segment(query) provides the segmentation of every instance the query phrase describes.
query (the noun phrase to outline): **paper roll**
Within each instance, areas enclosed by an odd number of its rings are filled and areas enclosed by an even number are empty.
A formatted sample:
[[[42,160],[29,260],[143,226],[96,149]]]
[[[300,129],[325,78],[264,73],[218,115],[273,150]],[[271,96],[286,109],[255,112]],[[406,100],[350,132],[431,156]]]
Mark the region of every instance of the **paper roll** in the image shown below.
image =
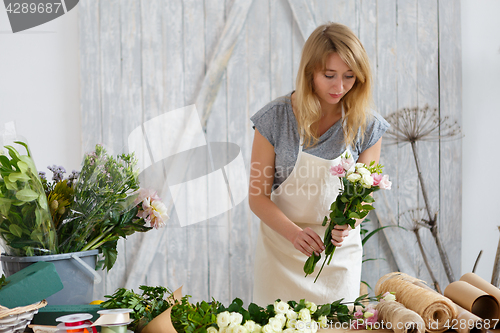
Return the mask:
[[[425,333],[425,323],[419,314],[407,308],[402,304],[396,301],[381,301],[376,305],[375,309],[378,310],[378,319],[381,323],[383,321],[385,327],[392,329],[396,333]]]
[[[462,307],[457,304],[455,304],[456,309],[457,313],[456,321],[450,325],[459,333],[480,332],[482,327],[484,326],[482,318],[481,318]],[[415,281],[414,284],[422,288],[432,291],[436,293],[438,292],[432,289],[422,281]]]
[[[498,304],[500,304],[500,289],[494,286],[479,276],[473,273],[465,273],[460,279],[460,281],[464,281],[476,287],[495,298]],[[500,309],[495,318],[500,319]]]
[[[144,327],[141,331],[141,333],[177,333],[172,323],[170,314],[171,312],[172,306],[155,318]],[[175,291],[174,291],[172,295],[169,299],[176,303],[182,299],[182,286]]]
[[[449,284],[444,291],[444,295],[449,298],[462,307],[476,315],[484,319],[493,319],[497,317],[499,310],[499,304],[495,298],[478,288],[464,281],[456,281]]]
[[[376,294],[382,294],[386,292],[395,292],[397,301],[401,303],[407,308],[413,310],[421,316],[426,326],[426,330],[430,332],[444,332],[452,321],[457,315],[457,311],[453,302],[447,298],[439,294],[415,285],[413,282],[420,281],[420,280],[400,272],[394,272],[385,275],[377,282],[375,290]]]

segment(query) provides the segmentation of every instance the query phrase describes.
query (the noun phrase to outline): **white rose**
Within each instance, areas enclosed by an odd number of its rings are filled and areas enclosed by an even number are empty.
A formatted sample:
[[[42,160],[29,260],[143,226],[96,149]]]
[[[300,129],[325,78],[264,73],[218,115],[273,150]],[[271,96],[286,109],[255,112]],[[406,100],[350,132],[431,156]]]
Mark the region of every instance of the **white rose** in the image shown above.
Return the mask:
[[[231,323],[227,328],[227,329],[226,333],[236,333],[236,331],[239,325]]]
[[[255,331],[256,327],[256,326],[255,322],[251,320],[247,320],[244,325],[244,326],[248,331],[249,332],[251,333]],[[209,333],[211,332],[206,332]]]
[[[274,331],[270,324],[267,324],[263,326],[262,329],[262,333],[274,333]]]
[[[298,317],[298,313],[291,309],[289,309],[286,314],[286,317],[290,320],[299,318]]]
[[[277,314],[282,313],[286,313],[289,309],[290,308],[288,304],[286,302],[282,301],[278,302],[275,302],[274,305],[274,309]]]
[[[219,329],[219,333],[228,333],[228,326],[224,327]]]
[[[390,292],[386,292],[383,296],[383,300],[386,301],[395,301],[396,299],[396,298],[395,294],[394,294]]]
[[[319,327],[319,324],[315,321],[311,321],[310,324],[310,328],[312,333],[316,333]]]
[[[302,321],[309,322],[311,319],[311,315],[310,310],[306,308],[304,308],[299,311],[299,317]]]
[[[262,326],[258,324],[255,324],[255,326],[254,333],[261,333],[262,331]]]
[[[360,180],[361,178],[362,177],[358,174],[356,173],[352,173],[347,176],[347,180],[348,180],[353,183],[354,183]]]
[[[297,322],[296,320],[295,329],[299,332],[304,332],[304,331],[306,328],[306,323],[304,321],[300,320],[298,320]]]
[[[227,311],[220,313],[217,316],[217,324],[219,328],[220,329],[224,328],[228,326],[230,322],[230,318],[231,316],[229,312]]]
[[[365,167],[361,167],[357,169],[357,172],[363,176],[364,175],[371,175],[371,172],[367,169]]]
[[[371,175],[362,175],[362,178],[360,182],[361,183],[363,187],[367,188],[371,188],[371,185],[372,187],[374,181]]]
[[[315,303],[306,301],[305,304],[306,302],[306,306],[310,311],[312,315],[317,309],[317,305]]]
[[[323,315],[319,317],[319,322],[320,328],[327,328],[328,326],[328,322],[327,317]]]
[[[281,332],[282,330],[282,324],[280,319],[275,317],[271,318],[270,317],[268,324],[270,325],[274,332]]]
[[[230,316],[230,322],[231,324],[240,325],[242,322],[243,318],[242,314],[241,314],[237,312],[232,312]]]
[[[355,166],[356,169],[363,168],[365,168],[366,167],[364,163],[356,163]]]
[[[275,316],[275,318],[276,318],[280,320],[282,325],[282,329],[285,326],[287,319],[284,313],[280,313]]]
[[[207,333],[218,333],[217,329],[215,327],[211,326],[207,328]]]
[[[297,320],[295,319],[289,319],[286,323],[286,327],[289,328],[296,328]]]
[[[248,333],[248,331],[246,327],[242,325],[235,325],[237,326],[233,329],[233,333]]]
[[[295,333],[295,329],[293,328],[288,328],[284,330],[283,329],[283,333]]]

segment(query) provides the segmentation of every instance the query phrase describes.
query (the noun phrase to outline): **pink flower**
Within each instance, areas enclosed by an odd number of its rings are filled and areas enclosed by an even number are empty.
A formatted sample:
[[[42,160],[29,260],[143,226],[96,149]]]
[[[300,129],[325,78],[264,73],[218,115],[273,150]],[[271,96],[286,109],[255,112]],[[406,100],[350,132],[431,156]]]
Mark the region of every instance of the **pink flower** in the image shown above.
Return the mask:
[[[375,173],[371,174],[371,175],[374,181],[373,184],[373,186],[378,186],[383,177],[383,175]]]
[[[347,171],[355,164],[355,162],[353,158],[352,155],[349,155],[349,157],[343,157],[342,156],[341,161],[342,166],[346,172]]]
[[[360,330],[365,329],[366,325],[365,326],[365,321],[362,319],[358,319],[351,321],[351,329],[358,330]]]
[[[330,169],[331,174],[334,176],[340,177],[344,177],[345,175],[345,171],[342,165],[343,164],[339,164],[335,166],[332,166]]]
[[[390,190],[391,188],[392,183],[393,182],[389,181],[389,177],[388,175],[384,175],[380,181],[378,186],[382,189]]]
[[[155,190],[140,188],[138,191],[138,195],[135,201],[135,204],[138,204],[142,202],[147,198],[150,198],[150,200],[160,200],[160,198]]]
[[[155,191],[140,188],[138,196],[135,200],[136,204],[140,204],[141,209],[137,212],[137,217],[142,218],[152,227],[157,229],[165,225],[165,222],[169,217],[167,213],[167,209]]]
[[[354,313],[354,317],[357,319],[359,319],[363,317],[363,313],[362,309],[359,309]]]

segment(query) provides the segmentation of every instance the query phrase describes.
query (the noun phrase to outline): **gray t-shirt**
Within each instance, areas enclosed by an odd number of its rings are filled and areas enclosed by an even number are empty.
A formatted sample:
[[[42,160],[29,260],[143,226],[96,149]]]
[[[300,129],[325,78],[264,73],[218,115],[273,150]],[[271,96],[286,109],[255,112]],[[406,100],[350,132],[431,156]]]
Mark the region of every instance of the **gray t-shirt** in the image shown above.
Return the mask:
[[[291,92],[285,96],[276,99],[265,106],[250,118],[254,125],[258,130],[274,147],[275,155],[275,177],[273,186],[273,190],[277,188],[290,174],[294,167],[298,155],[300,140],[297,122],[291,106]],[[303,150],[312,155],[329,160],[334,159],[344,152],[346,148],[345,146],[342,125],[342,121],[338,121],[320,136],[318,143],[314,146]],[[390,125],[377,113],[372,110],[372,116],[367,124],[363,143],[358,139],[354,147],[349,147],[356,162],[361,153],[375,144],[382,136]]]

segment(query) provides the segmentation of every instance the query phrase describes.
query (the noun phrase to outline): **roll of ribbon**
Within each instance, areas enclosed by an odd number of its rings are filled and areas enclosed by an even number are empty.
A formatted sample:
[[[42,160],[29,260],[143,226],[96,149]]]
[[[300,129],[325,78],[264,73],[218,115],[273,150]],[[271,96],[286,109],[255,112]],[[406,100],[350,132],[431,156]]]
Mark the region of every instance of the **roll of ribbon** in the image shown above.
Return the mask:
[[[384,275],[377,283],[375,290],[376,294],[382,294],[386,292],[396,292],[396,299],[406,307],[414,311],[420,315],[424,321],[426,326],[426,330],[430,332],[444,332],[457,315],[457,311],[454,303],[449,299],[441,295],[417,286],[413,282],[420,280],[400,272],[395,272]]]
[[[58,332],[77,333],[87,333],[90,331],[97,333],[96,329],[93,326],[91,329],[87,329],[91,327],[92,323],[89,319],[92,319],[93,315],[86,313],[81,313],[77,314],[68,315],[56,318],[56,322],[61,322],[57,326]]]
[[[112,326],[102,326],[101,329],[101,333],[127,333],[127,325],[116,325]]]
[[[97,312],[100,316],[93,324],[93,326],[101,326],[122,325],[127,325],[131,322],[130,317],[130,313],[134,310],[130,309],[112,309],[108,310],[101,310]]]

